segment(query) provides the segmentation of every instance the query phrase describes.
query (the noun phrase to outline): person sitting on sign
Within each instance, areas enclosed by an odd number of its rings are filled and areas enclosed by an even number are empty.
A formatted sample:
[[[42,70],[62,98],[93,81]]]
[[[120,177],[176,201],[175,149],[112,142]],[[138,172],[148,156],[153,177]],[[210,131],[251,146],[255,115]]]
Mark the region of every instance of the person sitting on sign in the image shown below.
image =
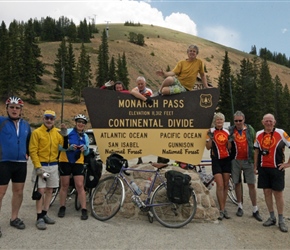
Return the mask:
[[[107,82],[102,86],[99,88],[102,89],[113,90],[124,93],[130,94],[130,91],[126,89],[122,81],[117,81],[115,82],[110,80]]]
[[[199,52],[198,46],[194,45],[190,45],[187,50],[188,59],[179,61],[175,67],[172,71],[164,72],[162,69],[157,71],[156,74],[165,78],[158,92],[161,95],[171,95],[193,90],[196,80],[198,73],[200,75],[204,88],[209,88],[206,77],[204,69],[204,65],[201,60],[196,58]]]
[[[131,94],[137,98],[142,100],[146,102],[147,104],[151,105],[153,104],[153,100],[151,98],[152,94],[153,96],[153,92],[150,88],[146,87],[146,79],[142,76],[138,76],[136,80],[137,86],[135,87],[131,90]]]

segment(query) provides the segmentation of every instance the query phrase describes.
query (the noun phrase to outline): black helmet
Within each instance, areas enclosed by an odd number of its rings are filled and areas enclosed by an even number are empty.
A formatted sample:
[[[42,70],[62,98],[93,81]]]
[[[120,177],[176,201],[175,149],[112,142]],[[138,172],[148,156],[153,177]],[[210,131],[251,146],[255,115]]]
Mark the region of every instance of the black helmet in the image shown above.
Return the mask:
[[[126,168],[128,168],[128,161],[125,159],[120,155],[116,153],[112,153],[111,155],[107,157],[106,162],[106,170],[111,173],[115,173],[113,174],[119,173],[124,163],[125,165],[126,163]]]

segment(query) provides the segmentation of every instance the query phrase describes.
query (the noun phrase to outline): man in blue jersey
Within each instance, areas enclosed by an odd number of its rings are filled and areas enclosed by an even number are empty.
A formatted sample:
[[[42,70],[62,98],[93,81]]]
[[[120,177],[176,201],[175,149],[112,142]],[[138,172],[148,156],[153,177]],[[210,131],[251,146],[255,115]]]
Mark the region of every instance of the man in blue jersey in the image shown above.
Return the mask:
[[[6,104],[7,117],[0,116],[0,211],[1,209],[2,201],[8,187],[10,180],[12,181],[12,210],[11,214],[10,225],[18,229],[24,229],[25,225],[23,221],[17,217],[23,200],[23,191],[27,173],[28,147],[31,131],[30,126],[27,121],[26,121],[21,118],[22,110],[24,103],[20,98],[14,96],[7,99]],[[0,229],[0,237],[2,236],[1,227]]]

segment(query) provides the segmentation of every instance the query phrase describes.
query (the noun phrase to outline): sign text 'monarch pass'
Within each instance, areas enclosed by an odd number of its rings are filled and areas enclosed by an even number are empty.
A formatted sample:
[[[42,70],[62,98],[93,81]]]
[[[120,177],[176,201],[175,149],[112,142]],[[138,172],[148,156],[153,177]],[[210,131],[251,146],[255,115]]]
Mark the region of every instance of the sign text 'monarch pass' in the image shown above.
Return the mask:
[[[218,102],[219,94],[219,90],[214,88],[192,91],[170,96],[161,96],[153,97],[153,105],[149,106],[144,101],[137,99],[132,95],[108,90],[102,90],[94,88],[85,88],[83,93],[101,158],[104,161],[108,155],[114,152],[121,154],[124,158],[129,159],[149,155],[154,155],[189,163],[194,164],[200,163],[205,145],[206,135],[207,131],[211,125],[213,116]]]

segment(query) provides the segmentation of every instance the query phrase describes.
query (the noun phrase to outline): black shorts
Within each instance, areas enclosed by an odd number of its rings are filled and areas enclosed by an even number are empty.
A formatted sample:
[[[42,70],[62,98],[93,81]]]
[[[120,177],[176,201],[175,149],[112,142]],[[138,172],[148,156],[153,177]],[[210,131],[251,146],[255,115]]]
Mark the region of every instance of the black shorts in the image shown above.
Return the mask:
[[[229,157],[222,159],[212,158],[212,171],[213,175],[218,174],[227,173],[231,173],[231,161],[230,157]]]
[[[277,168],[271,168],[263,167],[259,167],[258,172],[258,188],[269,189],[271,189],[275,191],[283,191],[285,186],[285,171],[282,171]]]
[[[7,161],[3,162],[0,162],[0,185],[8,185],[10,180],[12,180],[13,183],[24,183],[26,179],[27,173],[27,162],[14,162]]]
[[[71,163],[65,162],[59,162],[59,170],[60,176],[67,176],[72,174],[73,176],[84,175],[84,165],[82,164]]]

